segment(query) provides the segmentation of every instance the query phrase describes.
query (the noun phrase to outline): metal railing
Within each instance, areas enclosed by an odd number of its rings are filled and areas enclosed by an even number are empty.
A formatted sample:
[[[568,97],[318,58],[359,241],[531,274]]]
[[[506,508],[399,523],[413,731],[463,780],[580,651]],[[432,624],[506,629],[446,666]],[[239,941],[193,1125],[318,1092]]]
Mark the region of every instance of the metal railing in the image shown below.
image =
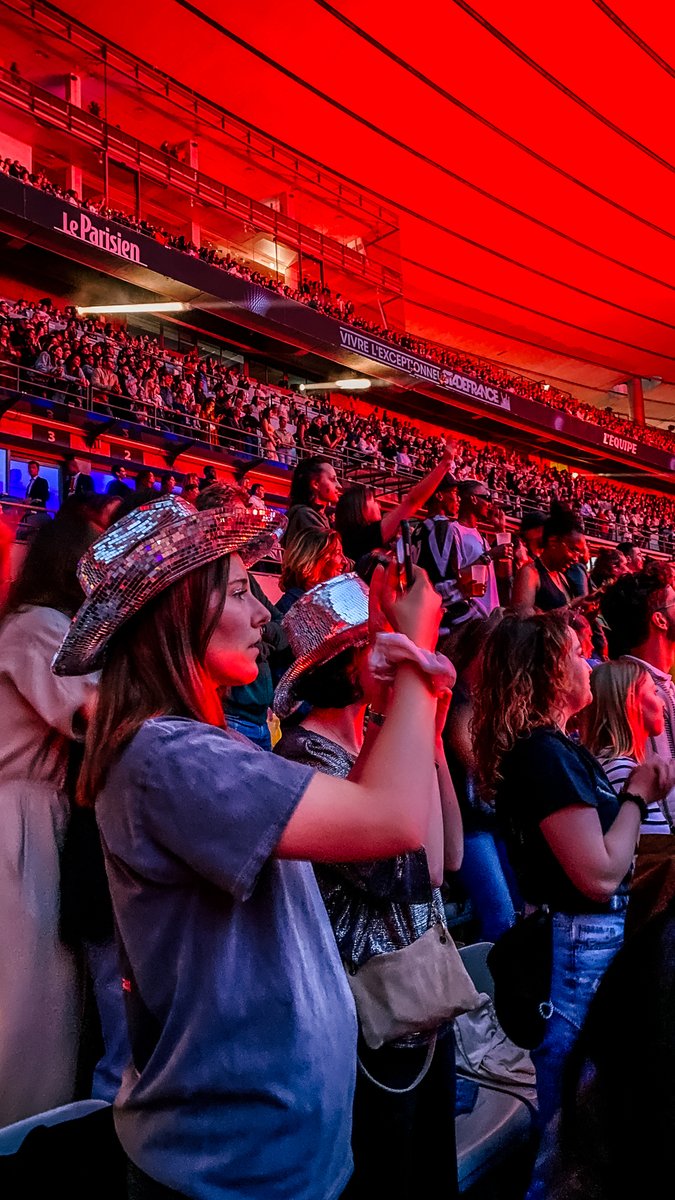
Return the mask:
[[[79,107],[0,67],[0,97],[50,127],[61,129],[85,144],[94,146],[110,155],[114,161],[138,171],[140,177],[157,181],[202,202],[209,208],[235,218],[283,246],[317,258],[349,275],[356,276],[396,295],[402,294],[401,273],[380,263],[370,261],[366,255],[249,197],[104,121]],[[232,243],[232,247],[241,255],[245,252]],[[269,268],[260,265],[261,270],[269,272]]]
[[[41,506],[34,505],[10,495],[0,494],[0,517],[5,528],[9,533],[14,543],[25,543],[29,541],[32,535],[39,526],[52,519],[53,513]]]
[[[122,397],[64,375],[55,380],[52,374],[0,360],[0,390],[23,396],[46,400],[86,412],[105,416],[161,434],[168,433],[191,442],[197,441],[209,446],[223,448],[247,462],[259,462],[291,471],[301,458],[319,454],[331,460],[341,481],[370,483],[380,495],[399,499],[424,474],[419,469],[393,468],[381,454],[371,455],[338,446],[329,449],[316,442],[271,451],[266,437],[259,429],[244,429],[169,408],[146,399]],[[599,517],[585,517],[582,522],[589,536],[606,543],[632,540],[645,549],[666,554],[675,554],[675,533],[627,532]],[[493,499],[515,523],[530,511],[550,511],[550,501],[534,501],[503,488],[493,490]],[[294,396],[294,402],[304,407],[308,417],[316,413],[306,400]]]
[[[319,454],[330,459],[342,479],[352,478],[359,473],[376,471],[386,475],[386,491],[400,491],[421,477],[421,473],[405,469],[389,470],[383,457],[340,447],[327,448],[317,442],[285,448],[280,446],[271,452],[267,437],[258,429],[245,429],[174,409],[141,397],[131,398],[116,392],[110,392],[65,374],[55,378],[52,372],[43,372],[33,368],[23,368],[14,363],[0,360],[0,389],[95,414],[106,416],[160,433],[169,433],[183,438],[230,450],[250,460],[256,459],[291,470],[301,458]],[[310,417],[318,414],[308,401],[294,396],[294,403]]]

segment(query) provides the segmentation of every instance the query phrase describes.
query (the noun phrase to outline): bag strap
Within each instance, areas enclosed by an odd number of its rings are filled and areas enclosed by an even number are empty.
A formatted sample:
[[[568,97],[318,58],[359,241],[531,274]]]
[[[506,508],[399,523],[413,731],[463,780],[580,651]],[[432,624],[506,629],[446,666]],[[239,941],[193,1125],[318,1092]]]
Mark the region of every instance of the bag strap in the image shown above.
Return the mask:
[[[426,1058],[418,1074],[411,1084],[403,1088],[393,1088],[386,1085],[378,1080],[367,1070],[357,1053],[357,1059],[358,1067],[370,1082],[382,1090],[390,1094],[403,1095],[411,1092],[420,1084],[427,1074],[430,1068],[436,1046],[437,1037],[437,1033],[434,1032],[428,1046]]]

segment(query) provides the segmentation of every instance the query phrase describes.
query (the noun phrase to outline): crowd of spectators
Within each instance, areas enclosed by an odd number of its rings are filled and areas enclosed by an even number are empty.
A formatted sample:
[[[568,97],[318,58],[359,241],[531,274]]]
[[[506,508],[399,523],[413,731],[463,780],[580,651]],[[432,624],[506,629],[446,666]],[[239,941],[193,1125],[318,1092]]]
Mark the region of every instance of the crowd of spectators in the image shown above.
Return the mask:
[[[517,375],[492,362],[474,357],[456,349],[430,342],[409,332],[392,329],[356,313],[353,302],[315,280],[302,279],[296,288],[261,270],[242,259],[209,244],[198,246],[183,234],[174,234],[157,224],[108,206],[101,200],[80,197],[74,189],[64,189],[49,179],[43,171],[32,172],[17,160],[0,159],[0,171],[104,218],[132,229],[159,242],[282,295],[290,300],[304,304],[381,339],[396,344],[406,351],[437,363],[447,369],[464,374],[484,384],[513,392],[526,398],[566,412],[573,416],[606,429],[622,437],[640,441],[672,453],[675,449],[675,437],[671,432],[635,422],[614,412],[610,406],[603,409],[576,399],[573,395],[542,380],[533,380]]]
[[[342,408],[327,398],[314,398],[311,406],[297,393],[253,379],[240,364],[193,352],[184,356],[162,349],[157,339],[145,334],[134,335],[100,317],[80,317],[72,306],[61,311],[51,299],[0,301],[0,375],[10,366],[23,368],[25,386],[76,405],[92,403],[101,410],[124,414],[136,422],[225,445],[250,458],[262,458],[292,470],[299,457],[318,452],[331,457],[341,475],[368,468],[402,476],[422,474],[432,469],[444,452],[450,436],[447,432],[427,433],[411,422],[376,408],[360,413],[341,395]],[[517,519],[530,509],[548,509],[552,501],[573,508],[591,534],[617,541],[632,540],[652,550],[671,551],[675,542],[675,502],[663,495],[642,491],[536,460],[507,447],[453,439],[453,471],[458,479],[474,477],[485,481],[508,514]]]

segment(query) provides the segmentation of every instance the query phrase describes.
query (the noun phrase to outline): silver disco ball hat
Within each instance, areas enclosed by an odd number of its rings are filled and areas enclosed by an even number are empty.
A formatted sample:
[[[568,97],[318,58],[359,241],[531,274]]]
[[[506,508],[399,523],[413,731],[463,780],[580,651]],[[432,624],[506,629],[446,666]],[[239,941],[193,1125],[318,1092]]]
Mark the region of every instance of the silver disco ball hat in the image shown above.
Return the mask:
[[[346,648],[363,646],[369,641],[368,620],[368,588],[356,573],[348,573],[333,578],[316,586],[299,598],[289,610],[282,622],[295,660],[279,682],[275,692],[273,705],[274,711],[281,719],[288,716],[298,704],[296,689],[298,681],[304,673],[329,661]]]
[[[126,621],[164,590],[200,566],[236,551],[248,567],[277,548],[287,520],[275,511],[264,511],[232,502],[201,511],[179,496],[170,495],[141,506],[113,525],[89,548],[78,564],[78,577],[86,597],[72,621],[68,632],[52,663],[52,671],[57,675],[80,675],[89,673],[102,665],[108,643]]]

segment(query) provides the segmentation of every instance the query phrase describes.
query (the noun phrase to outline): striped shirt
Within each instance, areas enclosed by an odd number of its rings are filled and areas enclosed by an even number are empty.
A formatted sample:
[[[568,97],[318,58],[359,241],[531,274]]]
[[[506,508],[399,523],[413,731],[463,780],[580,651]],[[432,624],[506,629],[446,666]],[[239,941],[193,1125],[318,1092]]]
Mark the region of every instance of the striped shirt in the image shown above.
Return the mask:
[[[612,758],[605,758],[600,754],[598,760],[611,784],[617,794],[624,790],[628,780],[638,764],[634,758],[623,756]],[[639,834],[651,834],[670,833],[671,831],[658,803],[654,802],[649,807],[647,818],[641,824]]]
[[[666,761],[675,761],[675,686],[669,674],[636,656],[628,655],[626,657],[638,663],[645,668],[653,680],[658,694],[664,702],[664,732],[658,736],[649,738],[648,743],[652,753],[658,755]],[[675,832],[675,787],[669,793],[661,805],[655,802],[650,804],[648,818],[641,828],[641,832],[652,834],[667,834]]]

